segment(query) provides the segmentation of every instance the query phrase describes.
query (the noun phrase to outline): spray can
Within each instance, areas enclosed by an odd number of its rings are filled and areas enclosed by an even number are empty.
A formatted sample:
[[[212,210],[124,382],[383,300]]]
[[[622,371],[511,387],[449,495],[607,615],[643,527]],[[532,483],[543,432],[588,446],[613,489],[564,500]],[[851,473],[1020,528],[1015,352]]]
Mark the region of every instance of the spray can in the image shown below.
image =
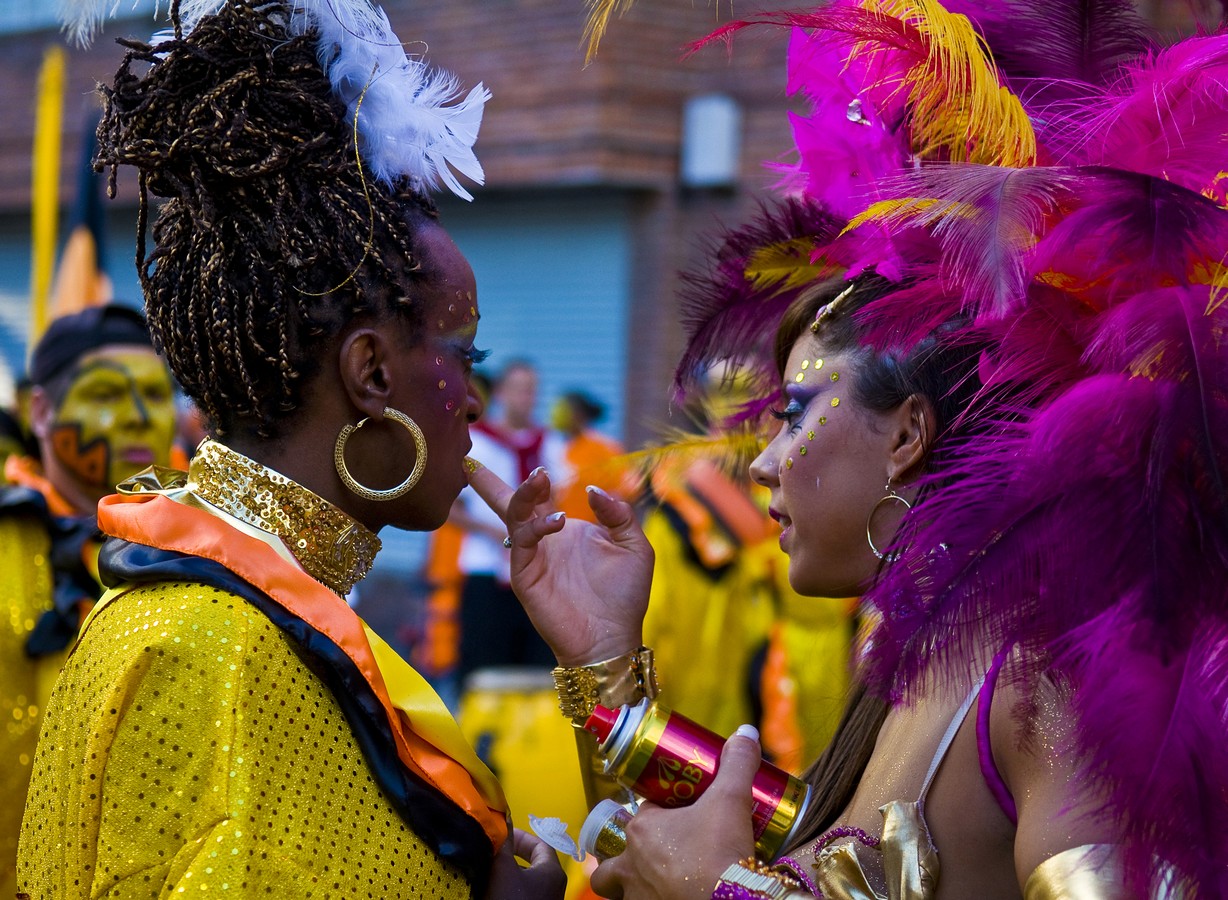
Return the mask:
[[[685,806],[694,801],[710,785],[716,773],[724,740],[718,735],[660,705],[646,699],[634,706],[626,705],[615,711],[598,705],[583,727],[597,736],[606,772],[642,797],[663,807]],[[803,816],[809,797],[809,785],[765,761],[757,772],[752,787],[753,801],[752,818],[756,857],[771,862],[786,845]]]

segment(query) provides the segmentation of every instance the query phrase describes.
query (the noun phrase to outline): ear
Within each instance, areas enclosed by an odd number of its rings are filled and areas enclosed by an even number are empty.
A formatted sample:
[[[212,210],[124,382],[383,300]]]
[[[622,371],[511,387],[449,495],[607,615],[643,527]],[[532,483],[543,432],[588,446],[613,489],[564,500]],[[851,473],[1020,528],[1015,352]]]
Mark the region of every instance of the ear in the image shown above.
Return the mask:
[[[392,378],[389,368],[391,348],[386,334],[370,327],[361,327],[347,334],[341,344],[338,357],[340,380],[350,402],[364,416],[379,419],[390,400]]]
[[[30,430],[40,442],[49,439],[50,432],[55,418],[56,406],[49,394],[41,387],[36,386],[31,390],[29,412],[30,410]]]
[[[936,418],[933,407],[929,399],[915,393],[905,400],[892,414],[892,442],[888,465],[888,476],[892,482],[907,481],[921,473],[936,431]]]

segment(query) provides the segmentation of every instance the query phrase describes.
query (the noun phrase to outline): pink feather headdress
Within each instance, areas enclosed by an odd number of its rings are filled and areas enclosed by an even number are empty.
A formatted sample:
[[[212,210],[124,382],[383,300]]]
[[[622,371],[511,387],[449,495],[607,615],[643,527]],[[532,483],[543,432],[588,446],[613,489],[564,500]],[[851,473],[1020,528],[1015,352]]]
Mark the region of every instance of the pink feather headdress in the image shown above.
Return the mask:
[[[721,40],[752,23],[791,25],[789,90],[807,97],[813,110],[793,118],[797,160],[782,165],[781,191],[808,216],[787,218],[784,231],[756,227],[727,237],[717,276],[688,303],[693,335],[685,366],[756,352],[805,277],[874,270],[902,286],[857,313],[872,346],[904,350],[953,320],[982,347],[979,391],[894,543],[894,557],[867,596],[883,613],[861,673],[873,691],[904,699],[924,675],[966,681],[995,653],[1021,650],[1004,676],[1026,686],[1048,677],[1067,688],[1078,721],[1068,751],[1081,761],[1084,778],[1103,787],[1103,813],[1121,826],[1132,877],[1141,885],[1161,859],[1194,897],[1228,895],[1228,467],[1228,34],[1201,35],[1162,49],[1126,0],[950,2],[967,20],[922,0],[848,0],[808,14],[778,14],[731,25],[705,40]],[[764,281],[747,261],[810,241],[813,250]],[[823,209],[852,221],[833,241]]]

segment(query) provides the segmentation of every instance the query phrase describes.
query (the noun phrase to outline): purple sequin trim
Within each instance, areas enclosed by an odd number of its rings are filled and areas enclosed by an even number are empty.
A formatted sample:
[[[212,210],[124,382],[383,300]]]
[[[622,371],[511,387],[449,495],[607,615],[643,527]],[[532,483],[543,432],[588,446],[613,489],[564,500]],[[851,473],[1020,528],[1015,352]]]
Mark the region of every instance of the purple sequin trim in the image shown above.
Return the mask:
[[[863,830],[852,826],[840,826],[826,832],[815,844],[812,851],[816,856],[823,849],[839,839],[852,836],[865,846],[872,848],[877,848],[880,842],[879,838],[874,837]]]
[[[781,857],[776,864],[788,870],[794,877],[798,879],[807,890],[813,895],[817,897],[821,897],[820,892],[812,880],[807,874],[800,863],[791,857]]]

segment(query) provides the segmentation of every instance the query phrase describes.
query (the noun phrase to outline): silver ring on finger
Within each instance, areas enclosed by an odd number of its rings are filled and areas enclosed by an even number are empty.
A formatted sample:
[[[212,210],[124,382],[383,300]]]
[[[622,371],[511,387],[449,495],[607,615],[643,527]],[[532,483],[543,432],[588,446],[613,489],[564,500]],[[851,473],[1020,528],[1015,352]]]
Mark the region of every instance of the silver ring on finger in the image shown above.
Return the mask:
[[[504,537],[502,543],[505,548],[511,549],[513,545],[512,539],[510,535]]]

